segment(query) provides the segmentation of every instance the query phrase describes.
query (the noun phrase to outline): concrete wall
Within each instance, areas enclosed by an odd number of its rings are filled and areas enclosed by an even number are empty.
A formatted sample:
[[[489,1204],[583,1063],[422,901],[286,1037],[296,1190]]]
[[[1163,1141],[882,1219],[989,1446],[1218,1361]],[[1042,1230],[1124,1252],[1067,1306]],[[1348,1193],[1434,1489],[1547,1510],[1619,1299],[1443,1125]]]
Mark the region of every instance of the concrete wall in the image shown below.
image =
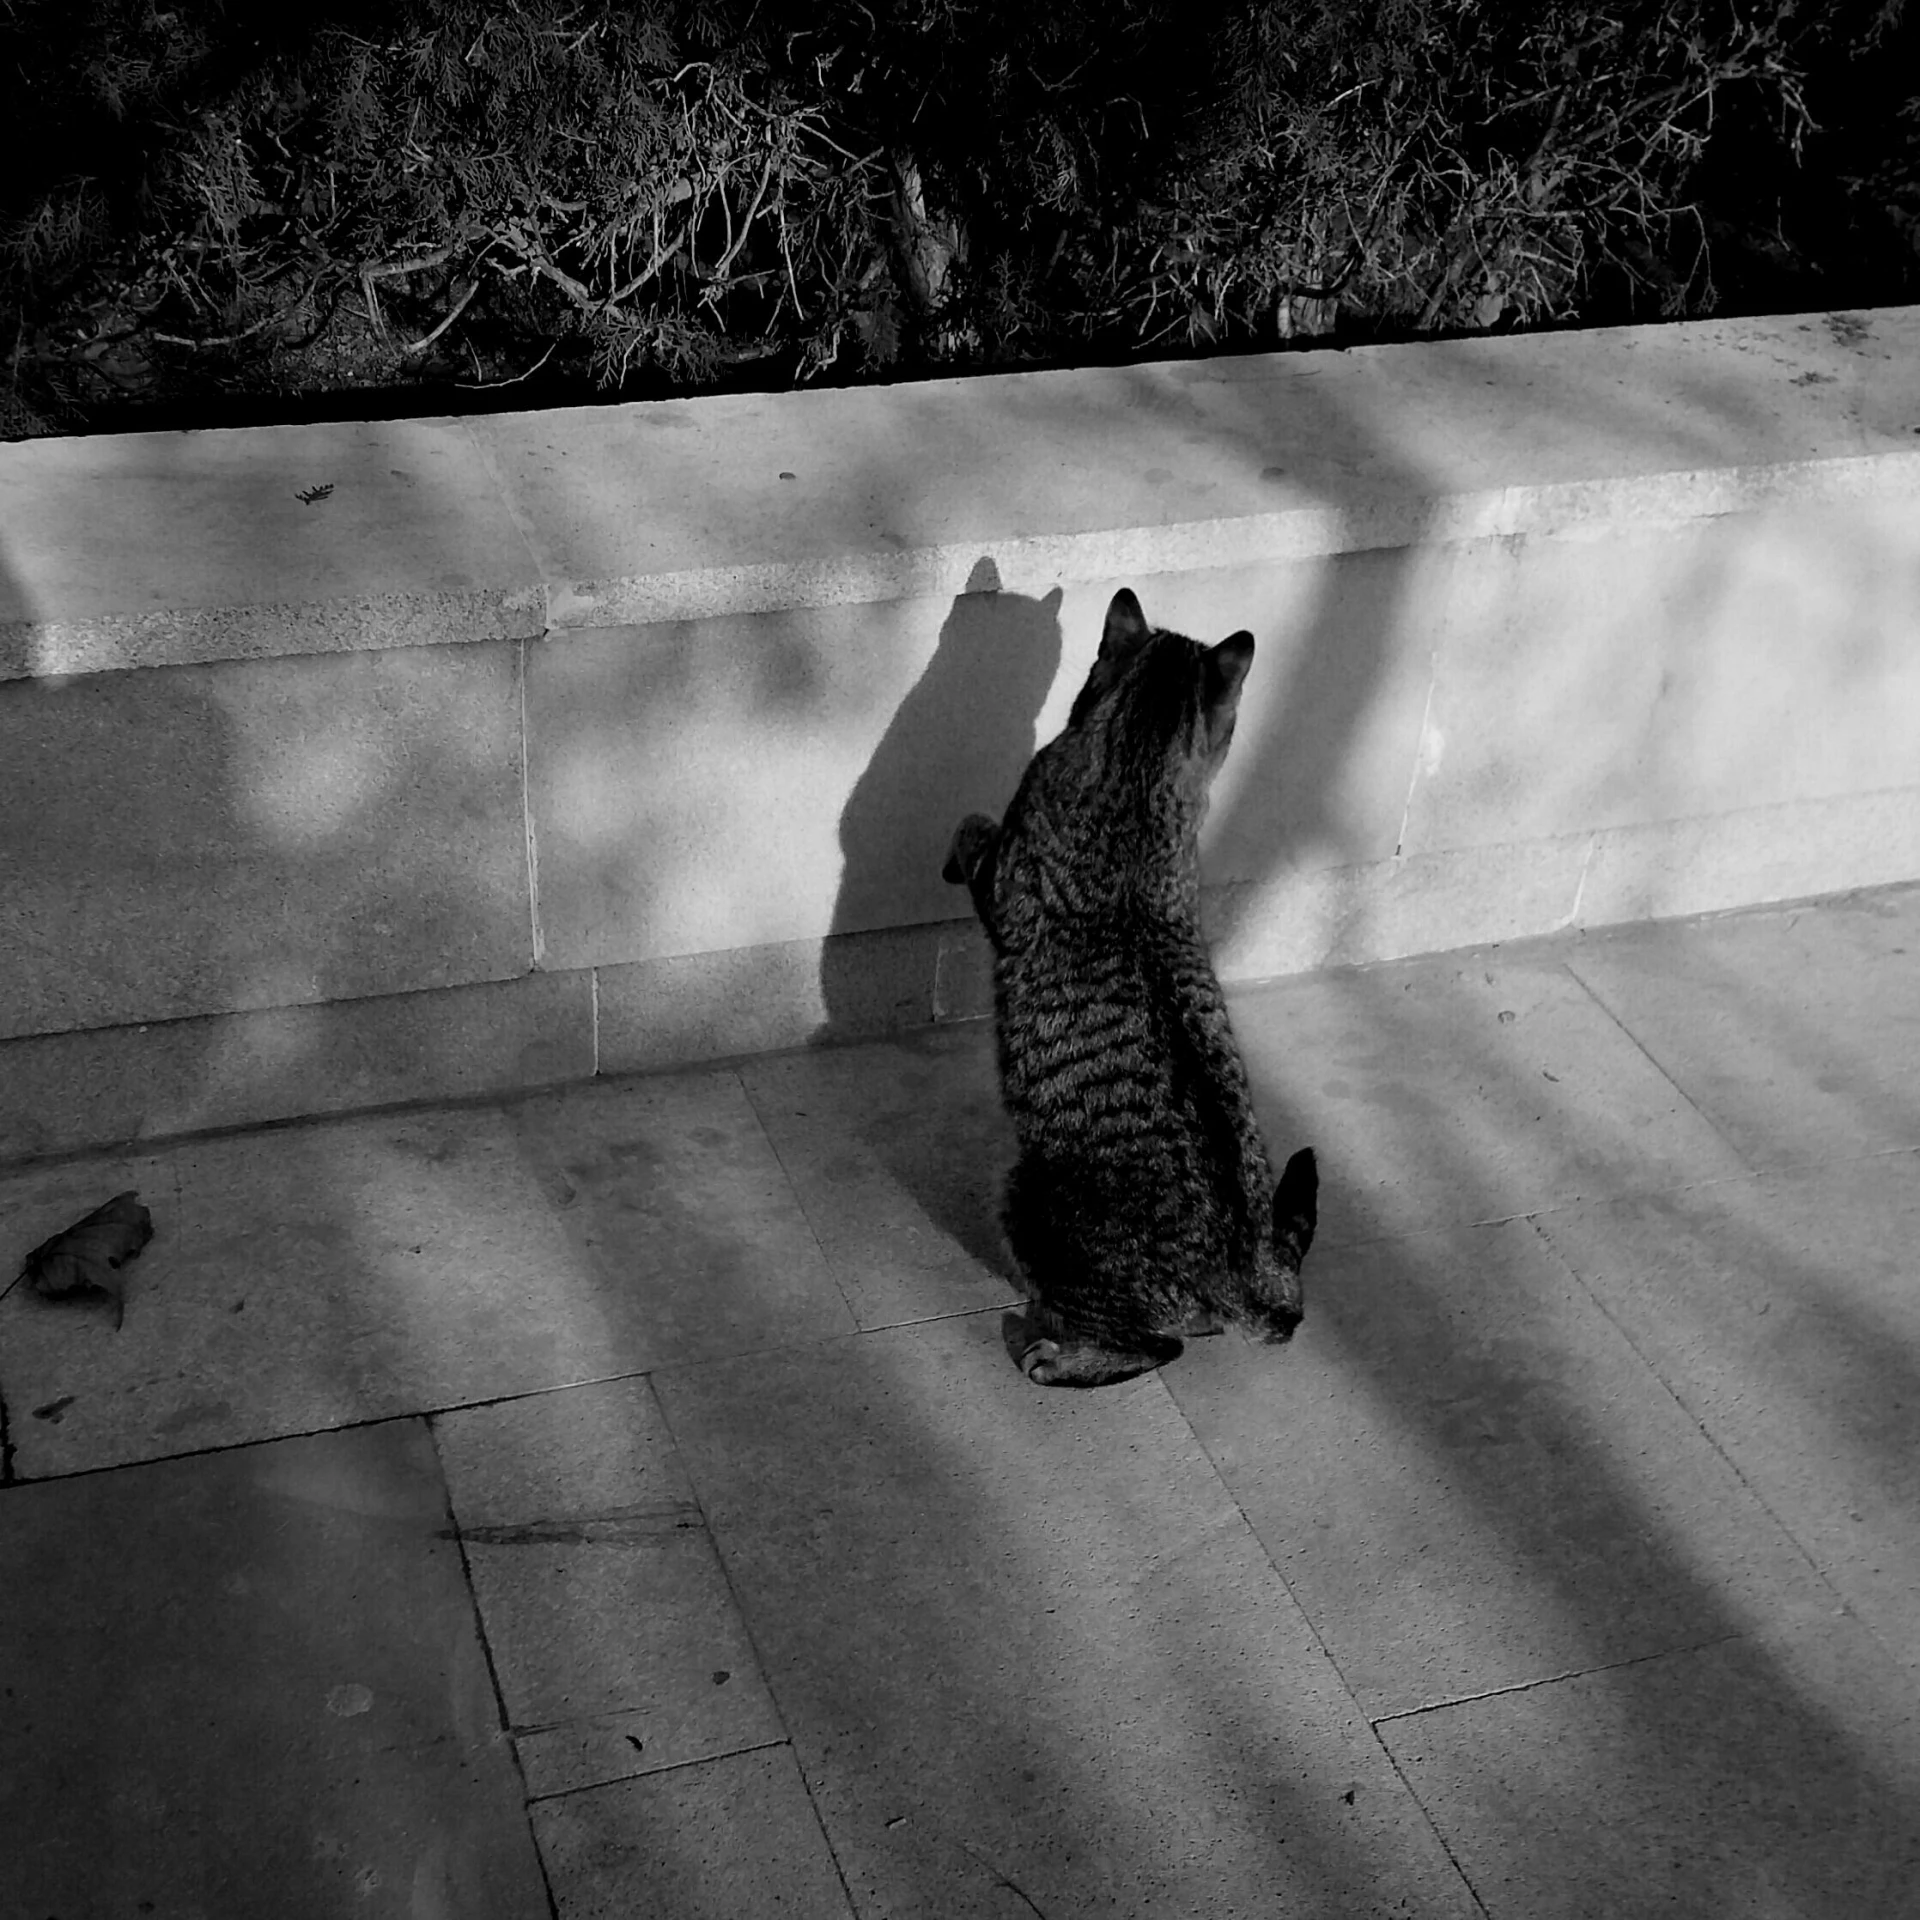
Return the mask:
[[[27,443],[0,453],[0,1156],[621,1070],[973,1014],[987,1007],[985,952],[937,869],[958,816],[1003,805],[1032,749],[1064,719],[1116,584],[1133,584],[1153,619],[1208,639],[1250,626],[1260,649],[1206,842],[1209,908],[1227,978],[1920,878],[1920,308],[483,418]]]

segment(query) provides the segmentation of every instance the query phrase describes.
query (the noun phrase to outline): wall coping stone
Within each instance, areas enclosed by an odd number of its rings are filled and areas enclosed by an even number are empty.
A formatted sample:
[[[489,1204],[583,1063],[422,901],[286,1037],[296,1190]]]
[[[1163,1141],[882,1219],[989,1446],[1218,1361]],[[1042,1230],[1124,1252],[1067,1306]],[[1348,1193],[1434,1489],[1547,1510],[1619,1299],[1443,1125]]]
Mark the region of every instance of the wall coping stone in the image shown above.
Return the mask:
[[[493,639],[915,597],[950,598],[977,583],[983,557],[1008,589],[1143,579],[1160,573],[1489,537],[1579,537],[1583,528],[1687,522],[1767,505],[1913,497],[1920,484],[1920,307],[1463,340],[444,419],[36,440],[0,446],[0,679]]]

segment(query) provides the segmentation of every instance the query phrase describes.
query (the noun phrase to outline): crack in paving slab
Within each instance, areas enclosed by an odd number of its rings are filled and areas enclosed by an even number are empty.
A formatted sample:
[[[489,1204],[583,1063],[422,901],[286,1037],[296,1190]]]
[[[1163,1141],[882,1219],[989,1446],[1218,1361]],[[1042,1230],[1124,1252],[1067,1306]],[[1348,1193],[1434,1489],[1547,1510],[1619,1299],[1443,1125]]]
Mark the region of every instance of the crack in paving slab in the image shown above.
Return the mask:
[[[1578,1667],[1505,1686],[1450,1697],[1374,1717],[1370,1723],[1376,1730],[1388,1724],[1494,1698],[1523,1693],[1567,1681],[1700,1652],[1751,1636],[1733,1632],[1681,1647],[1669,1648],[1599,1665]]]

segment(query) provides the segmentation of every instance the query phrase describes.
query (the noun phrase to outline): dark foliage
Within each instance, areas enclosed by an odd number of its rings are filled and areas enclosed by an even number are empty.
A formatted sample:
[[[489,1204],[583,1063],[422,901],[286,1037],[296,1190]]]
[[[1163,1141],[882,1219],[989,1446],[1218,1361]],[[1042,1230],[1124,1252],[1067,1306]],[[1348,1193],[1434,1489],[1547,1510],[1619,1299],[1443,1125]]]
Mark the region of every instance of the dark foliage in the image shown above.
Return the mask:
[[[1920,282],[1920,36],[1902,0],[1634,0],[1489,9],[1471,0],[1062,0],[1050,7],[966,0],[328,0],[272,11],[215,0],[7,0],[0,8],[0,79],[18,161],[0,189],[0,316],[7,320],[9,432],[130,424],[164,403],[201,419],[239,394],[280,415],[374,386],[533,399],[839,378],[1285,342],[1910,298]]]

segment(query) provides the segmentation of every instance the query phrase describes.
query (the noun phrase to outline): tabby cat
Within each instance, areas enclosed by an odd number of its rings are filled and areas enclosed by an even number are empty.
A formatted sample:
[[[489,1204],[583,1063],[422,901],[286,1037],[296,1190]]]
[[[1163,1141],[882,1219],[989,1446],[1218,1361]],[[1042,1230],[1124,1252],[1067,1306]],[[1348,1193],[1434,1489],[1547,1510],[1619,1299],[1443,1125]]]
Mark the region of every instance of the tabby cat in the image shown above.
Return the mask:
[[[957,829],[943,877],[967,886],[993,946],[1001,1090],[1020,1143],[1002,1214],[1009,1245],[1023,1276],[1030,1308],[1008,1331],[1024,1372],[1038,1384],[1092,1386],[1123,1380],[1176,1358],[1185,1335],[1216,1331],[1229,1319],[1276,1343],[1288,1339],[1303,1315],[1299,1269],[1315,1229],[1318,1179],[1312,1149],[1294,1153],[1276,1190],[1222,995],[1199,932],[1198,836],[1255,647],[1243,630],[1210,648],[1147,624],[1134,593],[1123,588],[1110,603],[1098,657],[1061,733],[1032,759],[1002,823],[973,813]]]

